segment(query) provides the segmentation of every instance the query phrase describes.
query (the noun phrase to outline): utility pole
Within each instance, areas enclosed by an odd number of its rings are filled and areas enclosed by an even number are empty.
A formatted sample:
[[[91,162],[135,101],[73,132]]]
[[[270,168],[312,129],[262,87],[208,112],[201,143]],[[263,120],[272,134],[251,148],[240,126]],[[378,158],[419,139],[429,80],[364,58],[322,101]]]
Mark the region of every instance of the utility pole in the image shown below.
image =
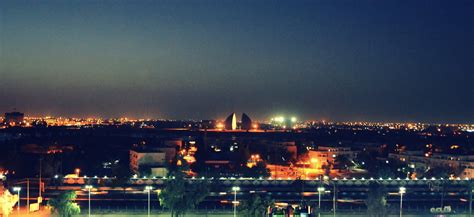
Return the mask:
[[[469,217],[473,216],[472,215],[472,201],[473,187],[472,180],[469,180]]]
[[[407,193],[406,192],[406,188],[402,186],[402,187],[399,188],[400,200],[400,205],[399,216],[402,217],[403,203],[403,194]]]
[[[321,186],[317,188],[318,194],[318,217],[322,216],[321,215],[321,195],[325,190],[325,188]]]
[[[27,213],[29,213],[30,201],[30,182],[28,177],[27,182],[27,205],[26,210],[27,208]]]
[[[237,200],[237,191],[240,191],[240,187],[236,186],[234,186],[233,188],[232,186],[232,191],[234,192],[233,211],[233,216],[236,217],[237,215],[236,210],[238,201]]]
[[[146,193],[147,191],[148,199],[148,205],[147,216],[150,217],[151,213],[150,206],[150,202],[151,198],[150,195],[153,188],[152,186],[146,186],[145,189]]]
[[[39,196],[41,199],[42,193],[41,187],[42,185],[42,180],[41,182],[42,178],[42,157],[40,157],[39,172]]]
[[[336,184],[334,180],[333,183],[333,217],[336,217]]]

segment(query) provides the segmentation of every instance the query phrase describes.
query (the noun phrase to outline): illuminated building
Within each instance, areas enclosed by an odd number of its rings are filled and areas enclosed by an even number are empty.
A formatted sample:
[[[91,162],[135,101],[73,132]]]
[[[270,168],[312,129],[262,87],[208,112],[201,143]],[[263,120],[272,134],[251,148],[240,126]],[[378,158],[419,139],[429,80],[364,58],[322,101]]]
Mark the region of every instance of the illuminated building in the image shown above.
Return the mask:
[[[398,154],[394,153],[390,153],[388,157],[392,159],[395,159],[408,164],[414,168],[419,168],[426,169],[438,167],[447,167],[456,170],[460,171],[459,177],[464,178],[474,178],[474,155],[465,155],[449,154],[435,153],[429,154],[425,154],[421,151],[405,151]]]
[[[130,150],[130,169],[135,173],[142,176],[141,172],[147,169],[151,172],[149,175],[156,176],[162,176],[162,177],[167,175],[166,162],[166,152],[161,151],[141,150]]]
[[[136,146],[130,150],[129,154],[130,160],[130,169],[137,174],[142,175],[141,172],[148,170],[150,173],[150,175],[157,176],[166,176],[167,172],[166,166],[170,164],[174,160],[177,153],[175,148],[180,147],[181,140],[165,140],[160,147],[154,147]]]
[[[308,153],[309,162],[316,168],[320,168],[325,164],[330,164],[334,165],[335,163],[335,159],[339,156],[343,156],[349,159],[353,159],[357,157],[358,152],[356,151],[351,150],[351,148],[347,147],[337,147],[319,146],[317,150],[309,150]]]

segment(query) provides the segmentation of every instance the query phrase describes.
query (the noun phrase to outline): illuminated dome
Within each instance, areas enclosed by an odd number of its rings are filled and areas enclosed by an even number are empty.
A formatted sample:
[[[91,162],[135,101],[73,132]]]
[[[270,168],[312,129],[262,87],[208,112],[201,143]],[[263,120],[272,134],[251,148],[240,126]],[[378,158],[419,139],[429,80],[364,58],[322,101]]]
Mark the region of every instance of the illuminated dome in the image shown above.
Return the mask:
[[[237,128],[237,121],[235,111],[234,113],[230,114],[226,119],[224,123],[225,125],[225,129],[228,130],[236,130]]]

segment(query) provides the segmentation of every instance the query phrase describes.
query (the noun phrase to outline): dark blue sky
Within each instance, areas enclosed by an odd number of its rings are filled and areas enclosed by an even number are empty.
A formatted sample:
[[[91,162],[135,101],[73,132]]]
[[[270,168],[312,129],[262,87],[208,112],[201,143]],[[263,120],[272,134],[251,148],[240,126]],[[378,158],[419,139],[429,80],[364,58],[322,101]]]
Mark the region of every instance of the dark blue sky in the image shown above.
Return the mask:
[[[188,119],[221,118],[232,111],[248,113],[252,117],[262,120],[277,114],[292,114],[307,119],[441,122],[474,123],[474,0],[445,1],[430,0],[382,1],[345,0],[335,1],[269,1],[192,0],[188,1],[12,1],[0,0],[0,111],[17,109],[33,115],[98,116],[109,117],[126,116]]]

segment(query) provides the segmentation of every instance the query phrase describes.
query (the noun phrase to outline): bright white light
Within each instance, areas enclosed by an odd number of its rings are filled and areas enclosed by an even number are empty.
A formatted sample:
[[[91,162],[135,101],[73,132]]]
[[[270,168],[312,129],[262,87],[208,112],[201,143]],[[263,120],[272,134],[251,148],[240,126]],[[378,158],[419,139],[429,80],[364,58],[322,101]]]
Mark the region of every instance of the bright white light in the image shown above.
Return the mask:
[[[406,192],[406,188],[402,186],[402,187],[399,188],[399,193],[401,194],[405,194]]]
[[[232,191],[240,191],[240,187],[236,186],[234,186],[233,188],[232,186]]]
[[[17,191],[17,192],[21,191],[21,187],[13,187],[13,191]]]
[[[281,123],[285,121],[285,118],[282,116],[277,116],[279,117],[275,117],[274,120],[277,122]]]
[[[291,117],[291,122],[293,122],[293,123],[297,121],[297,118],[295,117]]]
[[[325,190],[325,188],[323,187],[318,187],[317,190],[319,192],[324,192]]]

